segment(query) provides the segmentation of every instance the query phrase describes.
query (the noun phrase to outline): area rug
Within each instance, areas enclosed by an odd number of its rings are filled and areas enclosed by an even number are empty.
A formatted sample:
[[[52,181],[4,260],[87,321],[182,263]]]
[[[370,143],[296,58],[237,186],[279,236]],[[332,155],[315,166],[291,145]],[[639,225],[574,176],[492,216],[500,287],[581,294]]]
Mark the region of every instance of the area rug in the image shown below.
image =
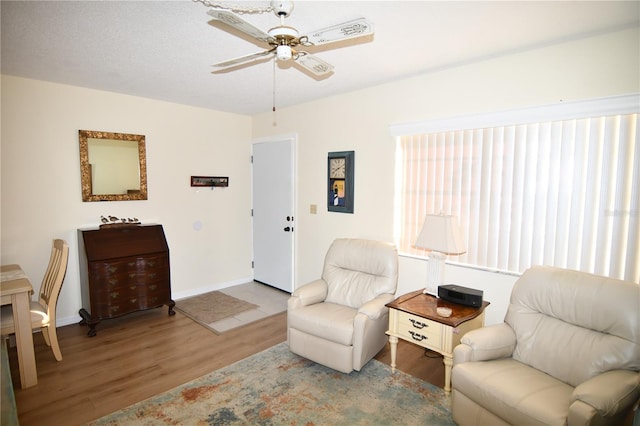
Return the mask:
[[[175,308],[187,316],[199,323],[214,330],[212,324],[219,321],[249,310],[256,309],[257,305],[234,297],[218,291],[213,291],[177,301]]]
[[[291,353],[285,342],[166,392],[94,421],[90,425],[339,425],[455,425],[450,414],[450,399],[440,388],[397,370],[393,374],[389,366],[373,359],[359,372],[343,374],[319,365]]]
[[[177,301],[176,308],[210,330],[217,334],[222,334],[237,328],[259,321],[263,319],[286,311],[290,293],[253,281],[235,286],[224,288],[212,293],[221,293],[239,301],[248,303],[252,308],[245,310],[237,309],[233,312],[225,314],[225,318],[220,319],[216,318],[210,322],[205,318],[198,319],[199,312],[212,311],[212,307],[218,305],[215,300],[206,300],[211,294],[207,293],[190,298]],[[188,300],[194,303],[186,307],[180,303]],[[249,305],[242,305],[246,308]]]

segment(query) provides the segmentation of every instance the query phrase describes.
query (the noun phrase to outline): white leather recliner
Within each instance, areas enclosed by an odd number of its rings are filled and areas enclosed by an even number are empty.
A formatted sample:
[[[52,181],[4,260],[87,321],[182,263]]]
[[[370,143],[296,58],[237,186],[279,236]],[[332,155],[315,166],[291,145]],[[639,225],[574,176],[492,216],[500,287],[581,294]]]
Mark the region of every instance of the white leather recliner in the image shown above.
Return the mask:
[[[369,240],[351,239],[336,239],[326,253],[322,277],[295,290],[288,302],[287,324],[289,349],[294,353],[340,372],[349,373],[354,370],[358,371],[385,346],[388,340],[385,333],[388,327],[388,309],[385,305],[395,299],[398,273],[398,261],[397,250],[393,244]]]
[[[459,425],[620,425],[631,418],[633,408],[640,398],[640,288],[639,284],[579,272],[549,267],[535,266],[526,271],[514,286],[504,323],[474,330],[466,334],[454,351],[452,378],[452,412],[454,421]]]

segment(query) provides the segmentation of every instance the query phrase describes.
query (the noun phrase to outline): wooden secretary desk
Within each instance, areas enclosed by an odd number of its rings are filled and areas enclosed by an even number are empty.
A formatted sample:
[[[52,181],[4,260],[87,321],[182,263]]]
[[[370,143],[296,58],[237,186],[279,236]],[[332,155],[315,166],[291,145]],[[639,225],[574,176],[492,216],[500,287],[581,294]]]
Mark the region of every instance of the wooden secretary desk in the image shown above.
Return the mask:
[[[171,298],[169,248],[161,225],[110,225],[105,227],[78,230],[82,307],[78,314],[83,318],[80,324],[89,326],[88,336],[96,336],[95,326],[102,320],[113,318],[137,311],[168,305],[168,315],[175,315],[174,307],[175,303]]]

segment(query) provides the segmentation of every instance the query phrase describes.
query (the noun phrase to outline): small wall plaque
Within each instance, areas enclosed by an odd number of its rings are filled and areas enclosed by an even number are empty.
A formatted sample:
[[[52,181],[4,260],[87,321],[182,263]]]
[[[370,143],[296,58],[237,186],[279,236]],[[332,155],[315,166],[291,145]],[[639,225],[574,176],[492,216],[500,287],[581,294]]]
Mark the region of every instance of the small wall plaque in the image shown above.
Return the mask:
[[[191,187],[228,187],[229,183],[229,177],[223,177],[201,176],[191,176]]]

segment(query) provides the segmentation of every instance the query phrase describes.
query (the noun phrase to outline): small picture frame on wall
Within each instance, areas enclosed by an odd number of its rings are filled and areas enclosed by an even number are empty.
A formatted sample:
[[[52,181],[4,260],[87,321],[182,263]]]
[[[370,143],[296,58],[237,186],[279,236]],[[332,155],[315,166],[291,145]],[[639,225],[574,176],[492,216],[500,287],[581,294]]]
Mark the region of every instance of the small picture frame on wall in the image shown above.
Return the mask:
[[[353,213],[354,209],[354,165],[355,155],[354,151],[343,151],[339,152],[328,152],[328,182],[327,195],[328,211],[346,213]]]

